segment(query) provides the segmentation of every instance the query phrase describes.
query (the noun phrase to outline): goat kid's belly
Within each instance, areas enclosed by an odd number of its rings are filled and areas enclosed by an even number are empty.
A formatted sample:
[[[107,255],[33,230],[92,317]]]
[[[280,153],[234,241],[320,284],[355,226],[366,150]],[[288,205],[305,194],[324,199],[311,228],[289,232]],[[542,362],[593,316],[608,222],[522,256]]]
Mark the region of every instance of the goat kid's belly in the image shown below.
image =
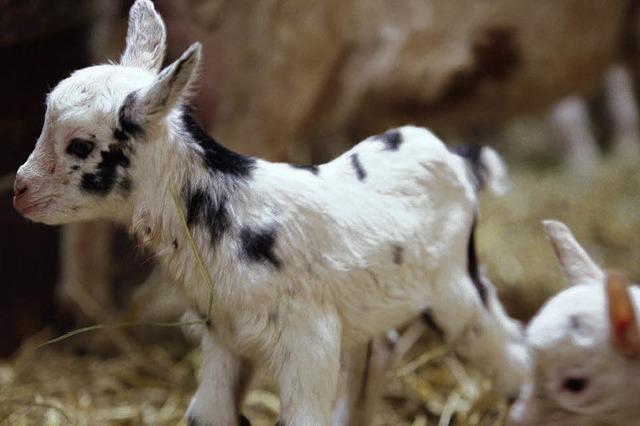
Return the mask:
[[[336,290],[336,307],[342,322],[343,339],[354,344],[363,343],[372,338],[383,334],[392,329],[407,323],[415,318],[432,303],[431,290],[434,280],[426,275],[418,276],[390,271],[376,271],[367,270],[354,274],[353,280],[345,283]]]
[[[313,291],[319,289],[315,285],[310,287],[304,286],[294,295],[287,295],[286,291],[277,293],[256,292],[247,298],[243,297],[243,303],[231,303],[234,309],[220,310],[213,309],[213,327],[208,331],[214,333],[239,354],[255,361],[271,357],[279,342],[288,334],[306,336],[312,339],[313,331],[324,318],[336,317],[340,323],[340,336],[335,336],[349,346],[360,344],[408,322],[415,318],[432,303],[432,287],[435,280],[425,274],[412,274],[389,270],[373,270],[367,269],[348,274],[335,281],[324,283],[323,291]],[[274,283],[267,287],[274,289],[281,283]],[[201,296],[200,301],[207,299]],[[294,286],[300,286],[298,281]]]

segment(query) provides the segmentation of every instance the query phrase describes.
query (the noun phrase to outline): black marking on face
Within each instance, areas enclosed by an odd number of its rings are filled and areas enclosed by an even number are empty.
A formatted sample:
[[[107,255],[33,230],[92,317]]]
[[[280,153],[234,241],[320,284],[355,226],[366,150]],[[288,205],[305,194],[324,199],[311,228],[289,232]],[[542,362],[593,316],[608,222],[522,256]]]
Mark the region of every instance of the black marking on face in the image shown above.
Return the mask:
[[[274,227],[270,226],[256,229],[245,226],[240,230],[240,239],[242,246],[242,251],[244,256],[251,261],[271,264],[275,269],[280,269],[281,265],[281,260],[277,257],[273,251],[276,238],[276,232]]]
[[[468,243],[467,256],[467,266],[470,277],[479,294],[481,300],[484,306],[488,307],[488,300],[486,284],[485,284],[480,276],[477,260],[477,257],[475,240],[476,218],[474,218],[472,225]]]
[[[121,129],[117,128],[113,130],[113,138],[121,142],[127,141],[129,138],[129,136]]]
[[[565,379],[562,386],[564,390],[568,391],[575,394],[581,393],[583,391],[588,387],[589,383],[588,379],[584,378],[577,377],[569,378]]]
[[[424,322],[440,339],[444,341],[446,336],[444,331],[439,325],[435,319],[432,310],[428,308],[422,311],[422,318]]]
[[[129,136],[136,137],[143,134],[143,128],[138,124],[133,121],[130,114],[130,110],[133,104],[135,103],[137,95],[135,91],[128,94],[120,108],[118,116],[119,120],[120,129],[114,130],[114,138],[120,141],[127,140]]]
[[[481,161],[481,155],[483,147],[480,145],[475,145],[467,144],[465,145],[460,145],[453,148],[452,151],[466,160],[474,181],[473,183],[476,190],[484,189],[485,183],[483,175],[485,172],[485,168]]]
[[[359,160],[359,157],[357,153],[353,153],[350,157],[352,166],[355,171],[358,178],[361,181],[365,179],[367,174]]]
[[[125,169],[129,167],[130,163],[129,159],[125,153],[123,144],[110,144],[108,150],[100,152],[102,159],[94,173],[83,173],[81,183],[81,189],[87,192],[103,196],[109,194],[116,184],[125,192],[131,190],[131,181],[126,177],[120,177],[118,171],[118,166]]]
[[[195,224],[200,224],[209,230],[211,244],[215,246],[219,241],[231,225],[231,219],[227,207],[227,196],[221,196],[217,201],[206,191],[201,188],[195,188],[186,190],[187,224],[190,228]]]
[[[73,171],[77,171],[80,170],[80,165],[74,165],[69,168]]]
[[[68,144],[66,149],[66,153],[74,156],[78,158],[83,160],[87,159],[95,147],[95,142],[87,140],[78,138],[72,138]]]
[[[403,264],[404,247],[394,244],[393,246],[392,244],[393,256],[393,262],[398,265]]]
[[[221,145],[206,133],[190,113],[186,109],[183,113],[182,118],[184,129],[190,136],[193,142],[198,144],[204,152],[204,158],[205,165],[211,172],[223,174],[241,178],[249,178],[256,162],[255,159],[234,152]]]
[[[318,175],[320,171],[319,166],[315,165],[302,165],[290,164],[291,167],[303,170],[305,170],[315,175]]]
[[[392,129],[382,134],[376,136],[375,139],[380,140],[385,144],[385,150],[397,151],[400,145],[403,141],[403,137],[400,131],[396,129]]]

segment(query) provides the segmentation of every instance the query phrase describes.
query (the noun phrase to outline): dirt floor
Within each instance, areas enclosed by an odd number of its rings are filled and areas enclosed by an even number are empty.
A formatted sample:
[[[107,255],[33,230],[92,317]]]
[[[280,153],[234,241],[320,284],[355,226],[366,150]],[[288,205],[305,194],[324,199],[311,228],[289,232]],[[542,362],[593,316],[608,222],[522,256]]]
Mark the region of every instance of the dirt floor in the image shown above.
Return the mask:
[[[199,363],[199,353],[179,336],[179,331],[152,340],[146,331],[144,341],[128,330],[96,331],[111,343],[110,355],[98,355],[77,345],[77,337],[64,342],[38,349],[37,345],[53,337],[52,332],[46,330],[25,343],[19,353],[11,359],[0,362],[0,424],[17,425],[168,425],[185,424],[182,417],[195,386],[195,372]],[[482,200],[479,236],[480,257],[488,275],[498,287],[509,311],[519,318],[529,318],[542,302],[561,287],[562,282],[550,247],[544,236],[540,219],[554,218],[565,221],[590,253],[603,265],[625,271],[637,282],[640,277],[640,173],[635,162],[607,161],[596,171],[587,175],[571,175],[556,169],[534,172],[521,168],[512,174],[513,189],[507,196],[497,199],[486,196]],[[434,336],[426,336],[388,375],[384,401],[377,414],[377,425],[502,425],[507,406],[491,393],[489,383],[448,354]],[[245,412],[255,425],[274,425],[279,399],[268,382],[258,377],[246,403]]]

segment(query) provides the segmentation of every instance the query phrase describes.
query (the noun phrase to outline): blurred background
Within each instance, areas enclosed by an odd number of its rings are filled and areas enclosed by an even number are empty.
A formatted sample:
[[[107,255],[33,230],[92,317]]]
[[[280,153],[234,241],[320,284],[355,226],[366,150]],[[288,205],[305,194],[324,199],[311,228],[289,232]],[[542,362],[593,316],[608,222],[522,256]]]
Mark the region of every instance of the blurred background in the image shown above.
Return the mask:
[[[480,258],[510,314],[525,321],[563,284],[539,220],[552,217],[567,222],[586,249],[604,266],[625,271],[637,283],[640,279],[640,130],[637,98],[640,93],[640,2],[632,0],[478,0],[154,0],[168,27],[168,63],[196,40],[204,44],[204,64],[194,104],[196,116],[221,143],[241,152],[279,161],[318,163],[327,161],[367,136],[407,123],[430,127],[450,145],[464,143],[493,145],[509,163],[512,189],[504,198],[482,198],[479,238]],[[0,424],[176,424],[193,390],[198,356],[178,329],[161,331],[112,329],[75,338],[56,347],[35,349],[38,344],[71,329],[98,323],[177,319],[184,309],[150,254],[140,253],[124,231],[104,222],[52,227],[28,223],[12,209],[13,174],[31,152],[43,123],[45,94],[74,69],[111,60],[117,61],[124,45],[129,0],[0,0],[0,139],[5,149],[0,161],[0,356]],[[501,402],[484,398],[483,381],[464,381],[455,361],[423,341],[414,356],[434,355],[391,380],[379,424],[499,424]],[[278,401],[267,384],[250,395],[249,410],[257,421],[274,419]],[[460,401],[451,409],[450,397],[457,388]]]

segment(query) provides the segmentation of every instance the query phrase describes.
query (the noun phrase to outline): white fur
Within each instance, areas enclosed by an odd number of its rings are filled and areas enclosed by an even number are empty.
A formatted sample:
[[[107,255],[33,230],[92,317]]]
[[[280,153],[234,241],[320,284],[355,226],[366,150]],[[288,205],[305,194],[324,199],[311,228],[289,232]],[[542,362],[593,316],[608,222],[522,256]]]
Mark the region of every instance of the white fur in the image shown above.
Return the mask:
[[[279,381],[282,403],[281,420],[287,425],[329,425],[341,381],[352,382],[352,362],[372,338],[408,321],[429,308],[454,349],[486,371],[506,394],[519,388],[525,372],[526,356],[517,324],[507,317],[488,281],[488,304],[484,307],[467,271],[467,246],[478,204],[466,161],[449,151],[429,130],[410,126],[399,129],[403,141],[398,150],[386,150],[383,142],[374,136],[332,161],[319,167],[319,174],[257,159],[250,178],[240,179],[205,169],[201,149],[181,126],[181,105],[200,58],[197,45],[157,76],[152,71],[155,58],[146,66],[103,65],[80,70],[58,85],[49,96],[45,126],[34,152],[18,173],[31,189],[16,203],[29,219],[52,224],[104,216],[129,226],[132,232],[161,258],[195,313],[208,316],[209,290],[198,269],[170,193],[173,188],[180,196],[186,186],[205,188],[215,201],[226,195],[232,226],[213,247],[206,226],[194,225],[191,231],[214,284],[212,329],[201,328],[205,363],[200,386],[187,414],[196,424],[233,425],[237,420],[239,404],[253,363],[265,368]],[[132,165],[117,170],[132,181],[131,192],[115,190],[105,195],[88,194],[80,188],[81,175],[98,167],[101,152],[114,143],[112,131],[120,125],[118,113],[124,101],[127,116],[144,125],[144,133],[131,140],[125,151]],[[282,267],[246,260],[239,237],[240,227],[256,228],[273,225],[276,237],[273,250]],[[370,406],[353,397],[353,391],[342,388],[339,414],[334,417],[338,423],[356,424],[358,406]],[[98,149],[83,163],[65,153],[68,140],[79,135],[87,139],[94,135]],[[491,179],[503,173],[496,153],[483,163]],[[356,153],[367,177],[360,181],[351,161]],[[31,201],[54,195],[46,207],[29,208]],[[402,263],[394,262],[395,247],[402,247]],[[146,7],[150,2],[138,0],[133,9]],[[69,170],[76,163],[82,167],[77,174]],[[138,50],[128,45],[126,56]],[[133,33],[128,40],[140,39]]]
[[[590,258],[575,240],[567,227],[559,222],[545,220],[545,227],[558,253],[563,270],[571,286],[557,295],[545,304],[527,327],[527,338],[532,354],[533,373],[511,413],[511,424],[515,426],[545,425],[550,426],[570,425],[585,426],[606,424],[624,426],[637,425],[640,412],[637,400],[640,389],[640,361],[629,358],[620,353],[612,343],[604,284],[605,274]],[[563,383],[570,378],[587,379],[588,386],[581,392],[571,392],[563,388]],[[634,286],[631,290],[637,315],[640,315],[640,289]]]

